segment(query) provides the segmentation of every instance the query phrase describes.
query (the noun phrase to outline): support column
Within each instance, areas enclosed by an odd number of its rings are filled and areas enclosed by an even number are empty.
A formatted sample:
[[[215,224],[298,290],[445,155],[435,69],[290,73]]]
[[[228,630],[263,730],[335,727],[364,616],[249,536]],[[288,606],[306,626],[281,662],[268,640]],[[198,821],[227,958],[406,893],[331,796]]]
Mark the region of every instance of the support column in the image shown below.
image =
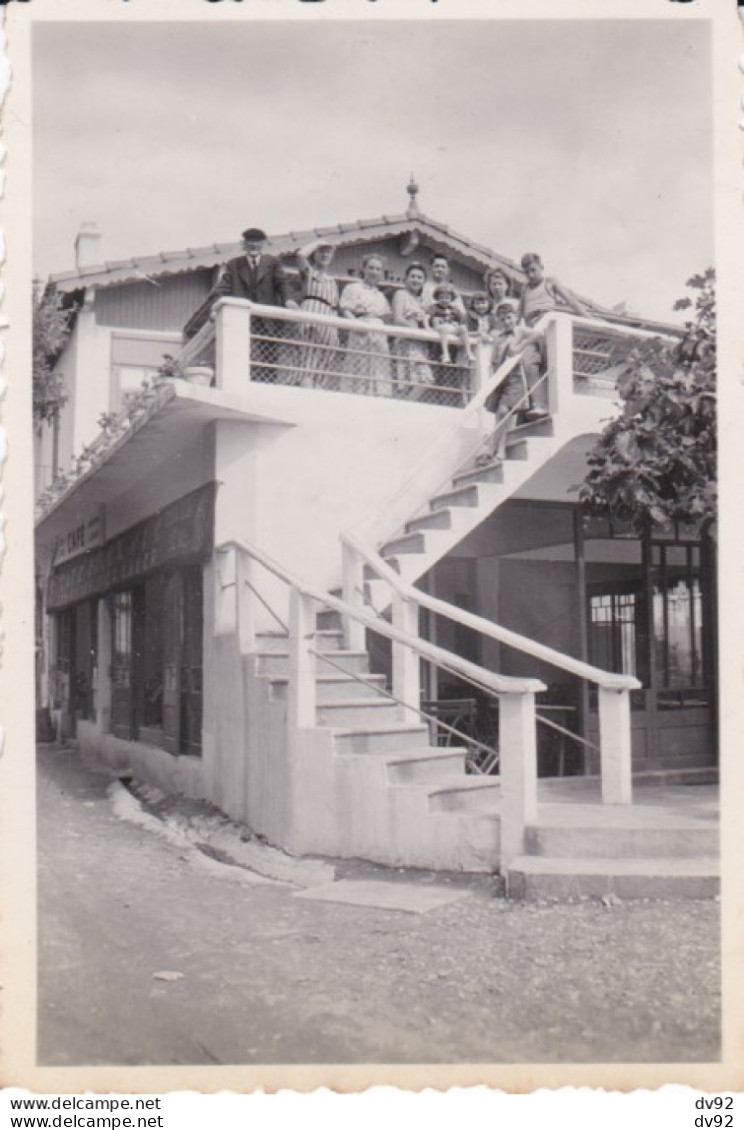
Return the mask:
[[[395,696],[410,707],[418,708],[420,704],[420,662],[418,654],[410,647],[394,641],[392,645],[392,689]],[[419,635],[419,607],[417,602],[403,597],[396,593],[393,597],[392,608],[392,623],[394,627],[418,639]],[[400,720],[411,721],[411,712],[399,705],[398,709]]]
[[[632,804],[632,781],[630,691],[610,689],[599,687],[599,711],[601,790],[603,804]]]
[[[342,542],[342,600],[351,606],[360,610],[364,610],[364,564],[362,559],[356,551],[345,542]],[[343,616],[343,623],[345,642],[350,649],[357,650],[366,650],[366,630],[362,624],[348,616]]]
[[[574,552],[576,567],[576,579],[578,602],[579,658],[589,664],[589,639],[588,602],[586,578],[585,544],[582,513],[580,507],[575,507],[573,512]],[[585,678],[578,681],[578,731],[581,737],[587,739],[589,711],[589,687]],[[585,776],[589,771],[587,747],[582,747],[583,768]]]
[[[256,570],[256,564],[254,560],[241,550],[236,550],[236,565],[235,570],[236,592],[236,609],[237,629],[240,653],[244,655],[252,652],[255,648],[255,597],[250,585]]]
[[[290,595],[289,652],[288,725],[291,743],[292,737],[297,729],[314,727],[316,723],[316,674],[315,658],[310,649],[315,646],[315,606],[313,600],[296,589],[292,589]]]
[[[226,298],[217,303],[215,315],[216,345],[216,370],[215,385],[218,389],[240,395],[245,392],[245,385],[251,378],[250,358],[251,354],[251,323],[250,310],[243,306],[234,305]]]
[[[512,860],[523,852],[525,826],[537,819],[537,753],[535,707],[535,694],[530,692],[500,694],[499,699],[499,735],[501,802],[500,820],[501,828],[501,868],[508,867]]]
[[[473,369],[473,391],[474,395],[478,393],[487,381],[490,375],[490,367],[493,350],[493,344],[479,340],[475,344],[475,361]]]
[[[554,315],[547,333],[547,362],[550,373],[547,391],[549,411],[554,415],[573,393],[573,327],[571,315],[559,313]]]
[[[238,597],[237,593],[238,575],[237,553],[234,546],[215,553],[216,567],[214,572],[215,580],[215,635],[222,636],[236,633],[238,629]]]

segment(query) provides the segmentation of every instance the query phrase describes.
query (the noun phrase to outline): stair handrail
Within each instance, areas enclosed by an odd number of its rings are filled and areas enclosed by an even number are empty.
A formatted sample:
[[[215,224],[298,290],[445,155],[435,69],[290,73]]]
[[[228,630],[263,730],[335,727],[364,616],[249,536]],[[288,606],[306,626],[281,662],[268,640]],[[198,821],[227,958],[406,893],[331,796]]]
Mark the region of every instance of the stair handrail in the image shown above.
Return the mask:
[[[255,546],[249,545],[241,539],[231,538],[214,548],[217,554],[233,549],[238,550],[256,561],[294,590],[313,601],[339,612],[342,616],[409,648],[427,661],[447,667],[451,671],[497,695],[506,693],[527,694],[538,693],[546,689],[545,684],[536,678],[500,675],[467,660],[439,646],[400,629],[355,605],[304,582]]]
[[[255,647],[255,637],[243,618],[240,594],[246,581],[245,562],[255,561],[290,587],[289,648],[290,659],[287,704],[287,747],[290,758],[301,756],[303,732],[318,726],[314,639],[316,632],[315,610],[318,604],[339,612],[346,621],[389,638],[393,644],[393,697],[407,709],[412,701],[420,708],[419,676],[420,658],[442,666],[499,698],[499,784],[501,801],[498,830],[502,867],[523,851],[526,827],[537,817],[537,757],[535,695],[547,688],[538,678],[501,676],[419,637],[417,629],[401,628],[302,581],[260,549],[234,537],[216,546],[218,607],[215,622],[224,633],[225,623],[219,606],[227,589],[234,591],[230,628],[240,641],[241,651],[250,639]],[[227,555],[225,577],[218,555]]]
[[[356,535],[346,532],[341,534],[341,541],[360,557],[381,579],[385,580],[400,597],[414,601],[422,607],[499,642],[606,689],[619,690],[636,690],[642,687],[641,682],[634,676],[606,671],[504,627],[495,622],[463,609],[423,591],[408,583],[375,551],[367,547]]]
[[[500,366],[481,379],[480,386],[468,402],[459,412],[457,418],[449,426],[438,433],[433,442],[411,469],[405,478],[385,500],[372,515],[367,516],[355,529],[355,533],[364,535],[371,540],[378,540],[374,532],[383,519],[389,526],[391,517],[406,497],[415,487],[415,497],[402,509],[406,518],[418,510],[429,495],[429,486],[422,487],[422,472],[431,465],[441,448],[454,440],[471,426],[478,426],[476,421],[490,395],[519,363],[521,359],[520,354],[504,359]],[[552,313],[542,317],[533,329],[547,334],[548,327],[556,320],[556,315]]]
[[[348,604],[364,600],[364,564],[370,566],[380,578],[389,583],[393,591],[392,610],[393,622],[417,630],[419,609],[423,607],[542,661],[596,684],[598,688],[600,771],[602,803],[632,803],[632,769],[630,691],[641,688],[642,684],[634,676],[607,672],[521,635],[463,609],[459,609],[408,584],[374,551],[353,535],[346,533],[342,535],[342,594]],[[354,629],[351,619],[347,630],[352,639]]]

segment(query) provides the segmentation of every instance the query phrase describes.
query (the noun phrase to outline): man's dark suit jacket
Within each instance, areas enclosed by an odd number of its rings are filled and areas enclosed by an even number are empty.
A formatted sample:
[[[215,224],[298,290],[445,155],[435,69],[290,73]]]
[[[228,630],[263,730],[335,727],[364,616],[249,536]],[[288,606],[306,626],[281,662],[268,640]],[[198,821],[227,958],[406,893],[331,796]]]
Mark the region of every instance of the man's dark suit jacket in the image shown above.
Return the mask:
[[[265,305],[284,306],[289,295],[288,288],[288,281],[284,268],[276,257],[269,255],[262,255],[255,270],[244,255],[228,262],[222,275],[212,293],[212,302],[223,295],[247,299]]]
[[[270,255],[261,255],[256,271],[250,265],[245,255],[228,261],[219,280],[202,304],[191,316],[184,327],[185,336],[191,339],[207,321],[211,308],[220,297],[230,296],[248,299],[254,302],[266,305],[284,306],[290,294],[286,272],[278,259]]]

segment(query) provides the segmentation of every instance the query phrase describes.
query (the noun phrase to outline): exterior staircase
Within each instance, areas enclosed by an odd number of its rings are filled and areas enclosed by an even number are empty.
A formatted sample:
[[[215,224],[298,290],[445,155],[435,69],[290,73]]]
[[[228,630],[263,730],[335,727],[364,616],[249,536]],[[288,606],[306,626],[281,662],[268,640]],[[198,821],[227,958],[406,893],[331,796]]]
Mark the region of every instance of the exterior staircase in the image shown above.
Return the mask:
[[[408,582],[414,583],[468,534],[474,530],[531,477],[565,442],[565,437],[557,436],[553,419],[547,419],[514,427],[508,435],[505,460],[478,466],[472,465],[459,471],[435,494],[431,496],[424,511],[406,522],[404,528],[382,545],[378,553]],[[368,569],[365,574],[371,605],[379,611],[386,607],[385,586]]]
[[[426,869],[495,872],[499,864],[499,783],[496,777],[465,775],[465,748],[432,746],[428,726],[418,721],[401,720],[399,705],[384,695],[384,677],[370,673],[367,651],[347,649],[336,612],[317,612],[316,657],[317,727],[330,731],[332,740],[331,769],[343,811],[342,850],[344,857],[362,858],[391,866],[406,865]],[[287,699],[289,654],[286,633],[263,632],[256,637],[257,673],[267,680],[273,700]]]
[[[332,783],[341,840],[333,852],[318,845],[310,851],[364,859],[387,865],[450,871],[500,872],[500,778],[465,774],[465,748],[432,746],[427,725],[401,719],[399,706],[384,695],[384,677],[370,673],[367,651],[346,648],[337,612],[317,612],[316,651],[317,729],[330,737],[327,760],[318,777]],[[509,897],[527,900],[596,897],[637,898],[710,898],[718,894],[718,833],[712,788],[671,788],[679,804],[671,807],[655,785],[641,803],[630,806],[601,806],[593,793],[597,783],[583,777],[540,782],[538,820],[527,827],[523,852],[502,873]],[[283,632],[263,632],[256,637],[256,670],[273,702],[287,704],[289,640]]]
[[[717,792],[714,786],[644,787],[641,782],[636,783],[636,803],[632,806],[600,806],[580,802],[591,798],[592,783],[583,779],[570,784],[570,780],[544,782],[539,809],[539,822],[526,828],[525,853],[511,861],[506,883],[510,897],[525,899],[569,899],[579,897],[655,898],[714,898],[720,890]]]

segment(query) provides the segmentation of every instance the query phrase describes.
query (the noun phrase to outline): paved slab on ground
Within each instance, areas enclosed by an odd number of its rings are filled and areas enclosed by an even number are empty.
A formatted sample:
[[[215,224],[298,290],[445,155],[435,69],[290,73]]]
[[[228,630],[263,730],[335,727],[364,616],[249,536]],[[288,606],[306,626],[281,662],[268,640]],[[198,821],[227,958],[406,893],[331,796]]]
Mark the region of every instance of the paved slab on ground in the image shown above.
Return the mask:
[[[413,883],[343,880],[296,893],[294,897],[322,901],[333,902],[420,914],[442,907],[472,895],[470,891]]]

